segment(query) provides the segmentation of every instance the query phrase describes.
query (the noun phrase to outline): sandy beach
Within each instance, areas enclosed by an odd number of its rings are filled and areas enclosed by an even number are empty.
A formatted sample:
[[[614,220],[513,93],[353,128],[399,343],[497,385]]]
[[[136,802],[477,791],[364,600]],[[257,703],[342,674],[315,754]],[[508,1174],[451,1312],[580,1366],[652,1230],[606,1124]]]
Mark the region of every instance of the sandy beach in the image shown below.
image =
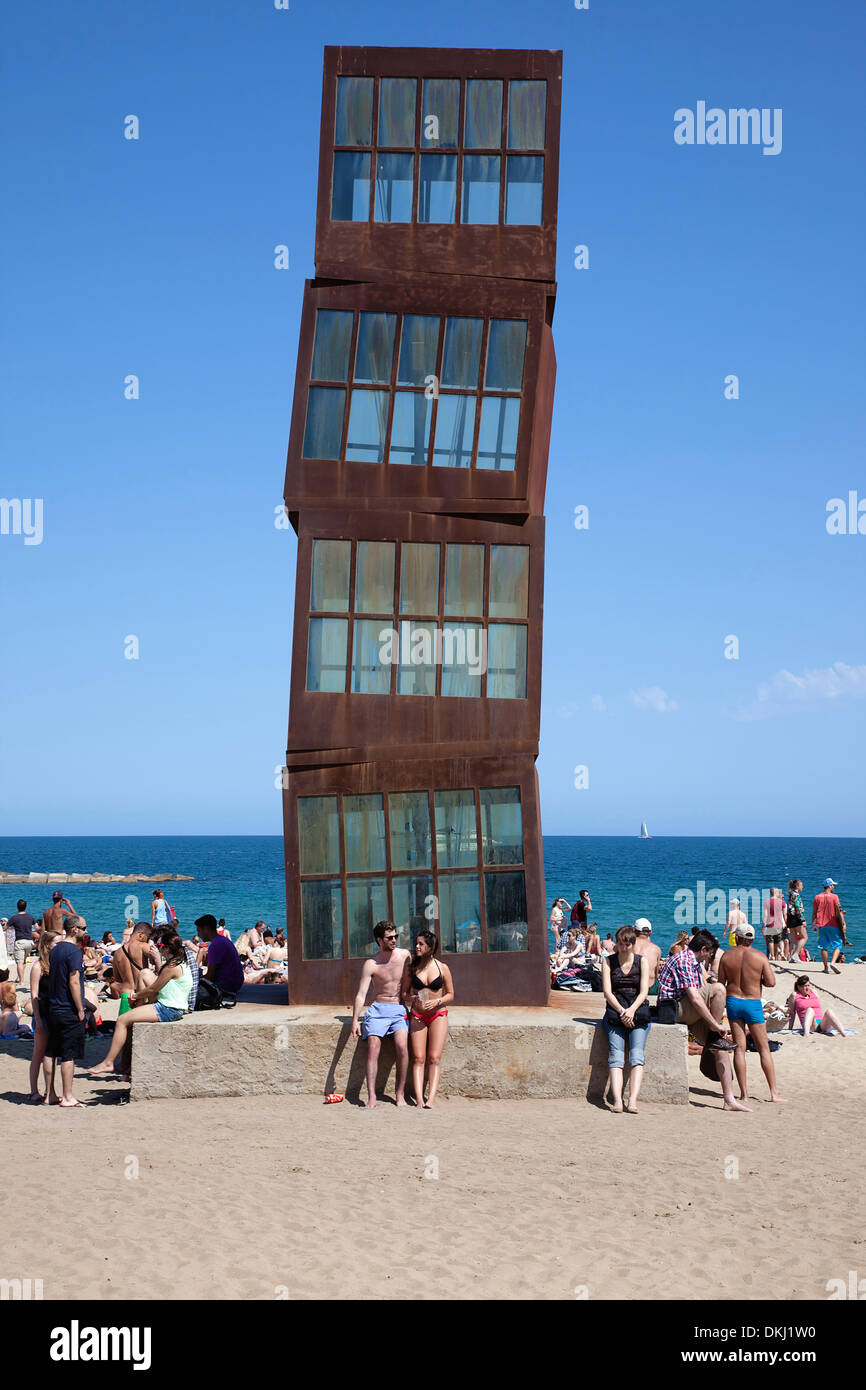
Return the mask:
[[[816,976],[817,989],[859,1035],[842,1039],[784,1034],[776,1061],[785,1105],[770,1105],[756,1057],[749,1056],[749,1084],[758,1098],[750,1116],[723,1113],[719,1088],[703,1080],[692,1057],[690,1105],[643,1104],[636,1118],[573,1100],[486,1101],[443,1098],[435,1111],[399,1110],[388,1100],[371,1112],[307,1095],[121,1103],[126,1087],[77,1075],[74,1091],[89,1107],[71,1112],[22,1104],[29,1046],[0,1044],[0,1098],[9,1149],[36,1174],[80,1175],[79,1199],[70,1204],[68,1183],[39,1180],[36,1207],[51,1238],[31,1254],[24,1236],[0,1276],[42,1278],[45,1298],[344,1298],[572,1299],[576,1298],[823,1299],[830,1279],[866,1272],[866,1211],[860,1165],[866,1136],[861,1095],[866,1041],[866,966],[848,966],[839,977]],[[791,987],[787,978],[770,994],[781,1002]],[[103,1045],[88,1044],[88,1062],[98,1059]],[[431,1252],[412,1267],[411,1250]]]

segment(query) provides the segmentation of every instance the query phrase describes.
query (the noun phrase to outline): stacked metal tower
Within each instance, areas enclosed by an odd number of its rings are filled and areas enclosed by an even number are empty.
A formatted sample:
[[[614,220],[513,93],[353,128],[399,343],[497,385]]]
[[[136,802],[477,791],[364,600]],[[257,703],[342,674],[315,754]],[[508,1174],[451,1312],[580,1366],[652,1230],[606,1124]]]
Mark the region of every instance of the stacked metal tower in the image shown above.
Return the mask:
[[[540,718],[545,486],[555,374],[553,334],[561,54],[553,52],[332,48],[325,51],[314,280],[306,282],[285,488],[285,503],[299,539],[284,817],[290,993],[293,1003],[340,1003],[350,999],[377,920],[393,919],[407,947],[421,926],[438,932],[462,1003],[544,1004],[549,980],[536,758]]]

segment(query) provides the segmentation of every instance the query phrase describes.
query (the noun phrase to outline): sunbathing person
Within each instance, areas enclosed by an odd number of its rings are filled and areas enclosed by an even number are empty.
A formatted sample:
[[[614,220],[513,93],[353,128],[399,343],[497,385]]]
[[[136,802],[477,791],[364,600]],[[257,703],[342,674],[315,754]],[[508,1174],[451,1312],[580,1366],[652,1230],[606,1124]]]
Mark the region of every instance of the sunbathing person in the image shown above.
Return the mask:
[[[245,983],[251,984],[280,982],[287,978],[287,948],[275,946],[271,937],[271,944],[267,947],[261,967],[253,970],[245,974]]]
[[[812,987],[808,975],[802,975],[795,980],[794,993],[787,999],[788,1013],[788,1028],[793,1030],[795,1014],[803,1027],[804,1038],[819,1032],[826,1035],[834,1028],[840,1036],[845,1036],[845,1028],[836,1015],[824,1007],[819,997]]]

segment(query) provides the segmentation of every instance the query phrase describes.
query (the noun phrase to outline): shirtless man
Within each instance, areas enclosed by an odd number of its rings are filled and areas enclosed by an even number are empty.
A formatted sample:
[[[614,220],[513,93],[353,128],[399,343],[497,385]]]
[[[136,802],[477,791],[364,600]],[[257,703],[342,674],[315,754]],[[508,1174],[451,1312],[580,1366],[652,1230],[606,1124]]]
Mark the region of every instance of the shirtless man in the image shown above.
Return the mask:
[[[64,918],[77,915],[69,900],[62,895],[59,890],[55,890],[52,896],[52,906],[43,912],[42,923],[44,931],[54,931],[62,935],[64,931]]]
[[[653,927],[647,918],[638,918],[633,925],[636,935],[634,950],[635,955],[647,956],[649,967],[649,978],[651,987],[657,981],[661,964],[662,950],[649,938]]]
[[[746,922],[735,927],[736,945],[723,954],[719,967],[719,981],[725,986],[727,1016],[736,1048],[733,1063],[742,1101],[748,1100],[746,1069],[746,1052],[747,1030],[751,1034],[760,1057],[761,1066],[769,1086],[771,1102],[780,1102],[782,1098],[777,1091],[774,1065],[768,1042],[761,997],[763,985],[772,988],[777,981],[770,961],[753,947],[755,935],[754,928]]]
[[[375,925],[374,935],[379,947],[378,953],[364,962],[358,991],[354,1003],[352,1022],[352,1036],[367,1041],[366,1078],[368,1095],[367,1108],[372,1109],[376,1104],[376,1076],[382,1037],[393,1034],[396,1054],[396,1080],[395,1093],[397,1106],[405,1106],[404,1091],[408,1068],[408,1022],[405,1008],[400,1001],[401,984],[405,962],[410,958],[410,952],[397,946],[397,929],[394,923],[386,920]],[[373,999],[360,1023],[359,1017],[372,983]]]
[[[151,928],[149,923],[142,921],[135,924],[132,934],[112,956],[113,978],[108,990],[112,998],[119,999],[124,992],[134,993],[139,984],[141,971],[149,967],[150,961],[150,942]]]

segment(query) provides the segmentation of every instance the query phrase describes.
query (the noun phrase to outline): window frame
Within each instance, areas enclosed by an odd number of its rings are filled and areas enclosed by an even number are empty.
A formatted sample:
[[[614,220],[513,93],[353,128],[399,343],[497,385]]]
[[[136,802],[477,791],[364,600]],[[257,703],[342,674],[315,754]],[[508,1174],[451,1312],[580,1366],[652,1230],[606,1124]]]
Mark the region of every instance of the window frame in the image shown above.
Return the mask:
[[[310,882],[340,880],[341,892],[343,955],[339,957],[302,957],[305,964],[333,961],[362,961],[372,954],[372,941],[366,956],[351,956],[348,904],[350,882],[385,879],[388,918],[394,921],[394,881],[423,877],[430,878],[432,895],[439,904],[441,877],[475,879],[479,888],[481,948],[479,952],[461,952],[440,946],[441,956],[526,957],[530,949],[528,919],[526,948],[510,951],[489,951],[486,877],[496,874],[522,874],[528,910],[527,862],[529,858],[523,789],[518,780],[500,782],[467,783],[462,786],[412,786],[382,789],[368,793],[382,798],[385,829],[385,868],[349,871],[344,800],[359,794],[344,788],[311,794],[337,798],[337,815],[339,830],[339,873],[300,873],[300,835],[297,800],[310,798],[310,793],[299,794],[294,807],[295,824],[297,828],[299,900],[302,906],[304,885]],[[474,798],[476,863],[459,867],[440,867],[435,815],[437,792],[470,791]],[[521,816],[521,858],[519,862],[498,865],[485,862],[484,853],[481,794],[487,790],[517,790]],[[391,799],[407,793],[426,795],[430,830],[430,865],[394,869],[392,860],[391,837]],[[302,914],[299,920],[299,937],[303,951],[304,927]],[[437,917],[431,926],[441,938],[441,919]]]

